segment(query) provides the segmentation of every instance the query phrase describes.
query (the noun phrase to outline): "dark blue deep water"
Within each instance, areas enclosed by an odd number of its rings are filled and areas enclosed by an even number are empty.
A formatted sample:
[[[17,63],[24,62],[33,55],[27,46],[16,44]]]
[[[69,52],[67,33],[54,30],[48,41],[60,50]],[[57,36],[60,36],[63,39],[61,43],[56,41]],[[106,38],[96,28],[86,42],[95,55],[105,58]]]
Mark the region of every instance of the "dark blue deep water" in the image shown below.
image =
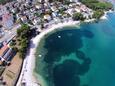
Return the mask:
[[[85,23],[80,25],[79,29],[76,27],[63,27],[67,29],[53,33],[43,39],[41,43],[41,47],[38,47],[38,53],[44,55],[41,57],[37,56],[36,63],[36,67],[35,69],[38,74],[44,79],[44,83],[47,83],[47,86],[115,86],[115,13],[109,13],[107,17],[108,17],[108,20],[100,20],[99,22],[89,23]]]

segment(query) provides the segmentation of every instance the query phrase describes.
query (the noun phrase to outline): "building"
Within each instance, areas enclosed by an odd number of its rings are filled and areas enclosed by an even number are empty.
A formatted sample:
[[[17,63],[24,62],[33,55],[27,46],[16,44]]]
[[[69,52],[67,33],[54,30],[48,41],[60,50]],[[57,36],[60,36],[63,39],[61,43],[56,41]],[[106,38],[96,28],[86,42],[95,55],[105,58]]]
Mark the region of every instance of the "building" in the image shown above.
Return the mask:
[[[57,12],[52,12],[52,16],[54,17],[58,17],[56,16],[58,15]]]
[[[22,16],[21,19],[22,22],[25,23],[28,21],[27,16]]]
[[[3,15],[2,16],[2,23],[3,27],[7,29],[11,29],[12,28],[14,23],[14,19],[12,14],[7,13]]]
[[[40,18],[34,18],[32,22],[34,25],[38,24],[40,21],[41,23]]]
[[[1,65],[3,62],[10,63],[11,59],[13,58],[13,54],[15,54],[13,51],[13,49],[9,47],[6,43],[3,43],[3,46],[0,50],[0,61]]]
[[[0,38],[4,36],[5,33],[4,33],[2,25],[0,25]]]
[[[50,21],[51,20],[51,16],[47,14],[48,15],[44,15],[44,19]]]
[[[5,56],[2,56],[3,61],[9,62],[8,61],[10,60],[12,53],[12,48],[7,49],[9,50],[3,55]]]
[[[75,11],[79,13],[81,12],[80,7],[78,6],[76,6]]]
[[[7,8],[4,6],[0,5],[0,16],[4,15],[4,14],[8,13]]]
[[[55,7],[57,6],[52,6],[51,9],[52,11],[57,12],[59,10]]]
[[[9,48],[6,44],[3,44],[3,46],[0,50],[0,58],[1,56],[0,60],[2,60],[3,61],[2,57]]]

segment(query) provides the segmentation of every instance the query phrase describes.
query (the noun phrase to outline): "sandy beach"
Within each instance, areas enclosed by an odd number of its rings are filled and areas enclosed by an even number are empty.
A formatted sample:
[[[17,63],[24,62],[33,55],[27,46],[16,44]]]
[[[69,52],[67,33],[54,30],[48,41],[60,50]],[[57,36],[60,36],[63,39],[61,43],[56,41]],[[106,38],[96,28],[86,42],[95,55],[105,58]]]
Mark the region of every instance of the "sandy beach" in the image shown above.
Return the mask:
[[[41,86],[37,83],[41,83],[39,82],[38,81],[35,77],[34,75],[35,61],[35,55],[36,49],[39,44],[40,40],[47,34],[57,29],[62,27],[67,26],[79,25],[80,23],[80,21],[69,21],[67,22],[62,23],[54,24],[47,29],[42,31],[40,34],[35,37],[36,38],[31,39],[30,48],[30,49],[27,54],[25,59],[24,60],[24,61],[21,73],[18,81],[17,86],[21,86],[21,83],[26,83],[26,86]]]

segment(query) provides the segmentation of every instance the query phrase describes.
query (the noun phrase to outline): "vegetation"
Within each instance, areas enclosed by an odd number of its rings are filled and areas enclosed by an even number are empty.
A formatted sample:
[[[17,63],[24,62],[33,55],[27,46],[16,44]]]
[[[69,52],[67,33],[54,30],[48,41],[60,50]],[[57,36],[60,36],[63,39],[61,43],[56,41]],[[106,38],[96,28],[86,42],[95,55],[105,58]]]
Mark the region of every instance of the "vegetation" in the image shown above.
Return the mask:
[[[16,45],[16,40],[12,40],[10,43],[11,48],[12,47]]]
[[[63,4],[68,5],[72,2],[69,2],[71,1],[65,0],[63,2]]]
[[[82,0],[80,1],[88,7],[94,10],[107,10],[105,11],[112,9],[113,7],[111,3],[107,2],[101,2],[97,0]]]
[[[0,0],[0,4],[6,4],[8,2],[15,1],[13,0]]]
[[[101,16],[105,14],[104,13],[102,10],[96,10],[93,15],[93,18],[100,19]]]
[[[38,17],[40,17],[40,13],[35,13],[34,15]]]
[[[35,36],[36,32],[36,30],[34,29],[30,29],[30,27],[26,24],[22,24],[21,28],[17,30],[17,37],[10,42],[10,45],[15,52],[19,52],[20,57],[23,59],[25,58],[26,52],[28,47],[29,41],[32,37],[33,36]]]
[[[79,20],[83,21],[85,19],[81,13],[74,13],[73,16],[73,20]]]
[[[59,8],[59,13],[63,14],[66,9],[67,8],[61,8],[60,10]]]
[[[19,45],[17,46],[19,46],[18,49],[19,53],[21,58],[24,58],[26,54],[27,49],[30,37],[30,28],[27,24],[23,24],[20,29],[17,30],[17,38],[18,40],[17,41]],[[16,48],[15,47],[15,49],[16,49]]]

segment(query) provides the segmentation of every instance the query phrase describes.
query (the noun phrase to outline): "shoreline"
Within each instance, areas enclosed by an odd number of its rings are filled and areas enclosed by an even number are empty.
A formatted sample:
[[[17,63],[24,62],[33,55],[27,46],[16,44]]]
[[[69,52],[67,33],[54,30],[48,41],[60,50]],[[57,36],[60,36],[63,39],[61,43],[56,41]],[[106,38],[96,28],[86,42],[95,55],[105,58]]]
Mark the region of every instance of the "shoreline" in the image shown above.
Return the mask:
[[[41,33],[34,38],[31,39],[30,47],[29,52],[28,50],[25,60],[24,58],[24,62],[20,76],[16,86],[21,86],[21,83],[26,83],[27,86],[41,86],[38,81],[34,73],[35,63],[35,57],[36,49],[40,42],[43,37],[47,34],[53,31],[58,30],[58,29],[66,26],[70,26],[75,25],[76,26],[80,24],[80,21],[70,21],[62,23],[54,24],[41,32]]]
[[[107,19],[108,14],[107,16],[108,13],[113,13],[115,11],[110,10],[109,11],[105,11],[104,14],[100,19],[103,20],[107,20],[108,18]]]
[[[43,37],[48,34],[52,32],[52,31],[61,30],[62,27],[70,26],[75,25],[75,26],[79,26],[80,23],[81,25],[80,21],[72,21],[73,20],[66,22],[66,21],[62,23],[54,24],[50,26],[46,29],[42,31],[41,32],[41,33],[34,38],[31,39],[30,47],[28,48],[30,48],[27,53],[26,58],[25,57],[24,62],[20,76],[16,86],[21,86],[21,83],[26,83],[27,86],[43,86],[39,84],[41,83],[40,81],[42,80],[38,80],[35,71],[34,73],[35,66],[35,62],[36,56],[35,58],[36,49],[38,46]],[[110,13],[114,11],[108,11],[99,19],[103,20],[107,20],[107,13]],[[88,20],[83,21],[85,22],[92,22],[96,20],[94,19],[90,19]],[[43,78],[42,77],[38,75],[38,77],[39,77]]]

